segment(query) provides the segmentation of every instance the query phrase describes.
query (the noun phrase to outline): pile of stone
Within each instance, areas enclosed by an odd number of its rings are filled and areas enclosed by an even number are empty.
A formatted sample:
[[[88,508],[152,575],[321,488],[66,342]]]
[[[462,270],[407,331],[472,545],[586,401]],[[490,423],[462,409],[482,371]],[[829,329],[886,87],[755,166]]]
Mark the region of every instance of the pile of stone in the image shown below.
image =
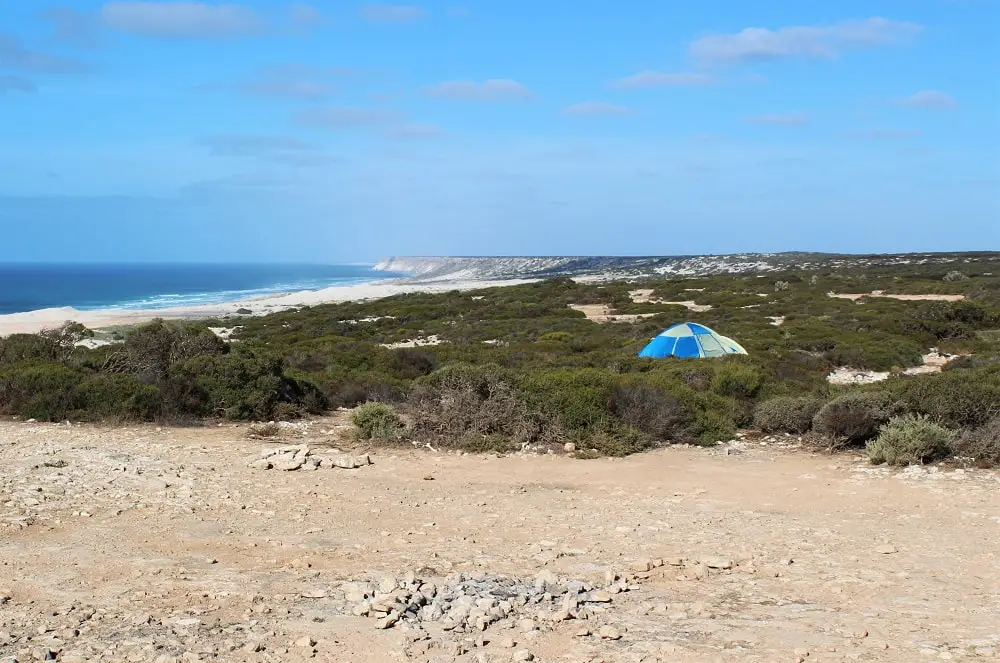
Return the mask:
[[[422,580],[410,572],[400,578],[389,576],[373,581],[348,582],[341,586],[349,611],[355,615],[374,618],[377,629],[405,627],[419,631],[427,627],[455,634],[479,634],[492,627],[501,628],[541,629],[562,621],[598,619],[607,610],[615,595],[636,588],[625,579],[609,571],[602,586],[596,587],[586,581],[561,579],[549,570],[543,570],[532,580],[481,573],[453,573],[439,584]]]
[[[366,454],[356,456],[347,454],[336,453],[318,454],[311,450],[308,445],[302,444],[263,449],[258,457],[249,463],[250,468],[268,470],[274,469],[286,471],[309,471],[322,468],[327,469],[337,468],[342,469],[358,469],[372,464],[370,456]]]

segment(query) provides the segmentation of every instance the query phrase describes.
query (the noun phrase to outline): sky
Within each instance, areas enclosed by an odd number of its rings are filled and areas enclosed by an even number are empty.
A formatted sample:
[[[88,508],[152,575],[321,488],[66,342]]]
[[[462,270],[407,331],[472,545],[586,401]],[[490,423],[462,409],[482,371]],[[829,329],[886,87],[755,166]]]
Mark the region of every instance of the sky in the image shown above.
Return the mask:
[[[363,4],[344,0],[205,2],[0,0],[0,261],[89,261],[348,262],[398,255],[661,255],[809,250],[852,253],[1000,249],[1000,0],[800,0],[667,2],[663,0],[412,0],[421,4]]]

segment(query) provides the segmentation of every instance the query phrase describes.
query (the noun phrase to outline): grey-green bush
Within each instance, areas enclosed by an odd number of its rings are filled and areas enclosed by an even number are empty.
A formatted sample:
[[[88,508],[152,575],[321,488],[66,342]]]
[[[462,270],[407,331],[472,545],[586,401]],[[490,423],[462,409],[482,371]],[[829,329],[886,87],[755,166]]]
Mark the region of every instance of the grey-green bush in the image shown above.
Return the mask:
[[[797,434],[807,432],[812,426],[813,419],[823,404],[819,399],[805,397],[780,397],[760,403],[754,411],[754,426],[765,433],[790,433]]]
[[[889,422],[881,427],[878,437],[868,442],[866,448],[870,461],[874,464],[886,463],[893,466],[905,466],[915,464],[922,464],[947,457],[951,453],[954,433],[948,429],[932,421],[926,416],[909,414],[892,418]]]
[[[833,441],[840,441],[852,444],[864,442],[878,434],[879,427],[886,423],[894,416],[902,414],[904,406],[891,395],[883,392],[852,392],[843,395],[824,405],[813,419],[813,430]]]
[[[962,458],[969,459],[976,465],[980,467],[1000,467],[1000,416],[997,416],[983,426],[973,430],[964,431],[956,440],[953,446],[955,455]]]
[[[399,439],[404,428],[404,424],[392,406],[381,403],[367,403],[358,407],[352,412],[351,419],[356,429],[359,439],[383,442],[391,442]]]

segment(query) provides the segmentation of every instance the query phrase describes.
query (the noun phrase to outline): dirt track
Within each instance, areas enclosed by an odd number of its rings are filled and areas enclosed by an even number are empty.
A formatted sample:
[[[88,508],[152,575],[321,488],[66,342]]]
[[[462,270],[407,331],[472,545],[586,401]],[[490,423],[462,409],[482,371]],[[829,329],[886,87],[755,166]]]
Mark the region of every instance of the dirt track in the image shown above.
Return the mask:
[[[987,471],[883,470],[849,456],[827,456],[752,442],[725,449],[669,449],[621,460],[580,461],[558,456],[475,457],[411,450],[373,452],[374,465],[354,470],[262,471],[247,466],[270,443],[246,440],[244,427],[193,429],[104,429],[9,422],[0,424],[0,659],[26,661],[50,651],[64,661],[408,661],[568,661],[892,661],[997,659],[1000,644],[1000,475]],[[414,572],[437,581],[450,573],[507,574],[532,581],[542,569],[602,586],[607,570],[632,573],[631,587],[586,621],[503,620],[478,635],[433,630],[418,644],[402,628],[376,629],[374,618],[345,615],[341,582]],[[319,421],[294,441],[314,445],[337,441],[336,421]],[[600,626],[614,626],[623,636],[615,641],[598,637]],[[633,571],[636,560],[666,560],[648,572]]]

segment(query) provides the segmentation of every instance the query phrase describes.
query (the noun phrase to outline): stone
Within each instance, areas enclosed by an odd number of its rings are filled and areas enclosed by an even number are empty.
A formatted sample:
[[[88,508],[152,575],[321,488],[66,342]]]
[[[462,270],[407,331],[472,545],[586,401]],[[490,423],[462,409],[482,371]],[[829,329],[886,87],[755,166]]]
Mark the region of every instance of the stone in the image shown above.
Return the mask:
[[[298,469],[305,463],[305,457],[300,455],[286,454],[282,454],[277,456],[273,457],[273,467],[278,470],[285,471],[293,471]]]
[[[724,570],[732,569],[733,563],[731,559],[723,557],[707,557],[702,560],[702,562],[705,566],[711,569]]]
[[[880,554],[886,554],[884,555],[894,554],[898,552],[898,550],[895,545],[891,544],[883,544],[876,547],[875,551]]]
[[[541,593],[557,586],[558,584],[558,578],[552,571],[545,569],[537,574],[535,578],[535,591]]]
[[[599,634],[602,639],[611,640],[618,640],[622,638],[622,634],[618,629],[612,626],[604,626],[599,629]]]
[[[576,446],[573,442],[568,442],[564,444],[564,451],[567,453],[572,453],[576,451]]]
[[[591,635],[590,628],[582,627],[575,632],[575,637],[587,637]]]
[[[295,641],[295,645],[302,648],[311,648],[315,646],[316,642],[311,636],[305,636]]]
[[[392,612],[377,621],[376,628],[382,630],[388,629],[396,625],[399,620],[399,614],[396,612]]]
[[[635,562],[631,565],[631,569],[633,572],[642,573],[651,571],[654,567],[651,560],[646,559],[644,560],[639,560]]]
[[[612,600],[612,596],[607,590],[595,590],[585,595],[585,601],[591,603],[610,603]]]
[[[526,662],[533,661],[535,657],[532,653],[527,650],[519,650],[512,655],[512,660],[516,662]]]
[[[498,647],[506,649],[512,649],[516,646],[516,642],[510,637],[505,637],[498,642]]]

